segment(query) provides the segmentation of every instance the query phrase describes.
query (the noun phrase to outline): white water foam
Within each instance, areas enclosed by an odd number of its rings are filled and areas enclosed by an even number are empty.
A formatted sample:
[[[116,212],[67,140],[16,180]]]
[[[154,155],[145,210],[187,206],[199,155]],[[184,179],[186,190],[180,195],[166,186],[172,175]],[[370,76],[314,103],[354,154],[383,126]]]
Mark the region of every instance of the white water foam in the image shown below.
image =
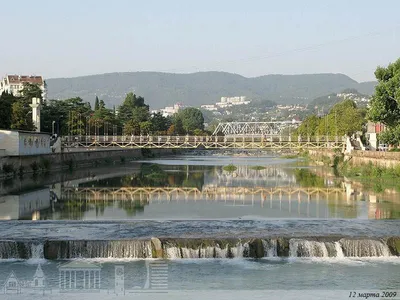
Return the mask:
[[[164,250],[166,253],[166,257],[169,259],[180,259],[181,257],[181,253],[180,248],[176,247],[168,247],[168,246],[164,248]]]
[[[273,239],[269,240],[262,240],[263,247],[264,251],[264,257],[276,257],[278,256],[277,251],[277,241],[276,239]]]
[[[335,244],[336,255],[336,259],[337,258],[341,259],[345,257],[343,251],[343,250],[340,243],[338,242],[333,243]]]

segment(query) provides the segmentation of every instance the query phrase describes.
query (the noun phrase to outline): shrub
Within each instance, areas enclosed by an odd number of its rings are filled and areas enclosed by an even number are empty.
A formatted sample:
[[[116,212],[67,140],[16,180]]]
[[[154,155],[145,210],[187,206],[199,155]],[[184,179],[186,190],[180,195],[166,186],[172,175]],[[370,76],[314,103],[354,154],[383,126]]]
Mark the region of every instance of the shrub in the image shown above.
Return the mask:
[[[50,166],[51,166],[50,160],[46,159],[43,159],[42,157],[40,164],[40,168],[45,171],[49,171],[50,170]]]
[[[3,164],[2,168],[3,172],[7,174],[12,173],[14,173],[15,169],[13,164]]]
[[[229,172],[233,172],[238,168],[232,164],[230,164],[228,165],[223,167],[223,170]]]
[[[31,163],[30,166],[34,174],[36,174],[39,169],[39,164],[35,161]]]
[[[20,165],[18,169],[18,174],[21,178],[23,176],[25,168],[24,166]]]

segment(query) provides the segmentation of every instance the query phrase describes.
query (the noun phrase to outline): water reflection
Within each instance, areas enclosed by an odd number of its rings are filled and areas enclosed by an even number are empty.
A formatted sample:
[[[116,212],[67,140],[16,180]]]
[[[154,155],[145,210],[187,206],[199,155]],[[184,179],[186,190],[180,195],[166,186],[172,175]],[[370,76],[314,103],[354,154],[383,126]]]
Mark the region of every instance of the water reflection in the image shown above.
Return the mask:
[[[51,196],[50,189],[47,187],[37,190],[35,190],[18,194],[11,194],[4,196],[0,197],[0,220],[23,219],[29,219],[36,220],[41,218],[41,211],[44,212],[50,208],[51,204]]]
[[[400,201],[397,193],[377,193],[373,191],[367,192],[361,184],[345,182],[331,176],[318,176],[312,169],[270,164],[266,161],[258,160],[259,167],[254,167],[254,163],[247,165],[239,163],[234,171],[225,172],[222,165],[213,165],[209,162],[205,165],[199,160],[194,164],[166,164],[142,163],[137,165],[135,171],[116,168],[101,176],[91,174],[70,181],[55,183],[46,188],[16,195],[7,195],[0,198],[0,219],[51,219],[58,220],[65,219],[84,220],[101,219],[205,219],[238,218],[348,218],[368,219],[400,218]]]

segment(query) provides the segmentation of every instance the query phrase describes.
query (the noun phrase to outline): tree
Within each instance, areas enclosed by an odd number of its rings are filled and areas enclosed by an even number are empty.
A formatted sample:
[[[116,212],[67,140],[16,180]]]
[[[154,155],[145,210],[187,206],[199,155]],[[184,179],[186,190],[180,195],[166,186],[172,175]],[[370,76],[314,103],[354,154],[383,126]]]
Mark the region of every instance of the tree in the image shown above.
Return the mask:
[[[121,122],[123,124],[132,118],[132,112],[135,106],[134,105],[134,99],[136,96],[132,93],[131,92],[127,94],[122,104],[119,108],[118,111],[118,115]]]
[[[179,135],[181,135],[185,134],[185,130],[184,129],[182,120],[179,118],[177,118],[174,123],[175,123],[174,126],[174,132],[172,133]]]
[[[400,58],[395,63],[389,64],[387,68],[378,66],[375,72],[375,76],[378,81],[378,83],[375,88],[375,92],[369,104],[368,119],[374,122],[381,122],[389,127],[395,127],[400,124]]]
[[[12,120],[12,107],[13,103],[18,99],[11,94],[6,93],[8,92],[3,92],[0,97],[0,129],[9,129],[11,128]]]
[[[171,126],[167,129],[167,135],[174,135],[175,133],[175,125],[171,124],[173,125],[169,125]]]
[[[33,97],[34,98],[38,98],[43,99],[42,96],[42,91],[39,85],[35,84],[28,83],[24,83],[23,86],[23,88],[20,92],[21,96],[21,100],[23,100],[27,102],[27,103],[31,103]]]
[[[131,118],[134,122],[139,124],[139,123],[147,121],[150,119],[150,115],[149,108],[146,106],[142,106],[140,107],[135,107],[132,111],[132,116]]]
[[[302,137],[312,136],[316,136],[318,133],[318,129],[320,122],[320,117],[319,119],[316,115],[312,115],[308,117],[307,117],[297,129],[295,133],[295,135],[299,135]]]
[[[123,131],[124,135],[139,135],[140,133],[140,126],[139,124],[134,122],[133,120],[129,120],[124,124]]]
[[[22,130],[26,130],[31,131],[35,130],[35,128],[33,124],[31,115],[29,114],[30,110],[30,109],[25,106],[23,101],[17,101],[12,104],[12,118],[11,129]]]
[[[396,125],[398,126],[388,128],[388,129],[383,132],[379,134],[379,140],[381,143],[385,143],[391,145],[395,145],[393,146],[398,147],[400,143],[400,125]]]
[[[170,127],[172,122],[170,118],[164,117],[160,112],[152,114],[152,115],[150,120],[152,125],[151,127],[151,131],[155,133],[158,133],[167,131],[169,127]]]
[[[95,111],[99,110],[100,106],[98,97],[96,96],[95,100],[95,104],[94,109]]]
[[[364,111],[357,108],[353,100],[343,100],[333,106],[328,114],[321,118],[315,115],[312,115],[306,118],[295,132],[295,135],[308,136],[342,136],[346,135],[350,136],[356,132],[362,130],[365,120]]]
[[[141,134],[145,135],[150,134],[152,126],[152,123],[149,121],[143,121],[145,122],[140,122],[140,134]]]
[[[177,122],[180,120],[182,122],[182,126],[185,132],[183,133],[191,133],[196,129],[204,130],[204,118],[202,113],[199,109],[190,107],[191,108],[186,108],[178,112],[175,117],[175,126],[177,130],[178,128]]]

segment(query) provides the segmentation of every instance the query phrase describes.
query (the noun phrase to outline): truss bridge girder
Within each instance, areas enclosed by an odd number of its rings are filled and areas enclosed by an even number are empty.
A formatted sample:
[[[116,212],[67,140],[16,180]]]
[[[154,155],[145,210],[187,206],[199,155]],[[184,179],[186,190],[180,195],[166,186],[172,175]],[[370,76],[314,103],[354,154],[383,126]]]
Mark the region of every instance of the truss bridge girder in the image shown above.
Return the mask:
[[[302,122],[220,122],[214,131],[213,136],[220,134],[227,136],[277,136],[282,134],[285,129],[296,129]]]

